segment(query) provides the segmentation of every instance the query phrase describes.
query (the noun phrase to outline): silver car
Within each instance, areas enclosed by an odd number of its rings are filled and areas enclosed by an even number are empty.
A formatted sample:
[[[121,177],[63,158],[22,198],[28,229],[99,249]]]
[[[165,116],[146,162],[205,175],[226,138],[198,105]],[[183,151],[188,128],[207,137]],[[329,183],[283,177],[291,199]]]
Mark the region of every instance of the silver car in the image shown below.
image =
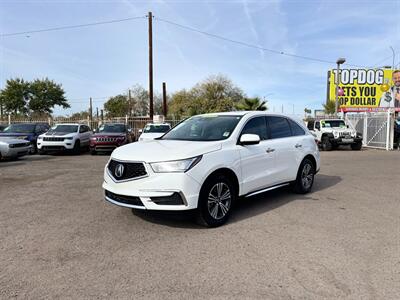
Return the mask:
[[[17,158],[28,154],[30,150],[31,146],[30,142],[26,140],[11,138],[0,138],[0,159],[3,158]]]

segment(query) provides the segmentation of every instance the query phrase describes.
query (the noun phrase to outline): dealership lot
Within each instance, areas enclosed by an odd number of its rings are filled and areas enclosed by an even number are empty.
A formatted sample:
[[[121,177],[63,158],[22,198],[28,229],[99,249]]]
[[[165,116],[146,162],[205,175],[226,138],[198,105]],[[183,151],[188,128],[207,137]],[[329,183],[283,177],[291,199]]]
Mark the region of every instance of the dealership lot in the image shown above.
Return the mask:
[[[321,152],[322,171],[317,175],[313,193],[304,196],[293,194],[285,188],[240,201],[228,224],[219,228],[205,229],[191,221],[191,214],[176,214],[132,212],[105,202],[101,188],[103,168],[109,157],[84,155],[28,156],[16,161],[0,162],[0,298],[16,297],[21,298],[190,298],[335,299],[397,299],[400,292],[400,169],[398,165],[400,153],[374,150],[352,151]]]

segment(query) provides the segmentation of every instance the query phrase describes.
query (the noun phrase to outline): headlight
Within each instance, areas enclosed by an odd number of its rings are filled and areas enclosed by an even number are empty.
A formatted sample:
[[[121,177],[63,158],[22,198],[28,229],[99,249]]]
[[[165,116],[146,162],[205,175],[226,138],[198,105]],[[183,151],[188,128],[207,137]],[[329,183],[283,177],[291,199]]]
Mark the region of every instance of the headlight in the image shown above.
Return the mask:
[[[67,138],[63,138],[66,140],[73,140],[73,137],[65,137]]]
[[[150,163],[150,165],[155,173],[166,173],[181,172],[185,172],[189,170],[195,166],[201,160],[202,156],[192,158],[183,160],[171,161],[164,162]]]
[[[40,140],[42,140],[44,138],[40,136],[39,135],[37,139]]]

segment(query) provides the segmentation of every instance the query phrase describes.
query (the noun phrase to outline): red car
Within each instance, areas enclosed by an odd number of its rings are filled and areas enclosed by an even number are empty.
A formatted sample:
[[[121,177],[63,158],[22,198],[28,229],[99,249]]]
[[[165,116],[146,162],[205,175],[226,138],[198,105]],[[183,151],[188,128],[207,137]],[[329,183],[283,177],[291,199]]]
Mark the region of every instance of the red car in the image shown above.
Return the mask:
[[[114,123],[108,123],[100,126],[90,138],[90,152],[93,156],[98,152],[109,152],[120,146],[130,143],[135,140],[132,131],[130,127],[124,124]]]

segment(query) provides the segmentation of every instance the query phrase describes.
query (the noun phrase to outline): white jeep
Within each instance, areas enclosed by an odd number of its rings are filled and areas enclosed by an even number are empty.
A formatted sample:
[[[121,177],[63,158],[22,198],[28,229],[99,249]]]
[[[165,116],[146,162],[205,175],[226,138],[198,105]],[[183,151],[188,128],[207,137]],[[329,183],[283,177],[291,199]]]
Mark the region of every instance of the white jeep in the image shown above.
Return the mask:
[[[315,137],[316,141],[323,151],[329,151],[336,148],[340,145],[350,145],[352,150],[361,150],[362,146],[362,135],[349,127],[344,120],[340,119],[322,119],[320,120],[308,121],[307,126],[308,128]]]

